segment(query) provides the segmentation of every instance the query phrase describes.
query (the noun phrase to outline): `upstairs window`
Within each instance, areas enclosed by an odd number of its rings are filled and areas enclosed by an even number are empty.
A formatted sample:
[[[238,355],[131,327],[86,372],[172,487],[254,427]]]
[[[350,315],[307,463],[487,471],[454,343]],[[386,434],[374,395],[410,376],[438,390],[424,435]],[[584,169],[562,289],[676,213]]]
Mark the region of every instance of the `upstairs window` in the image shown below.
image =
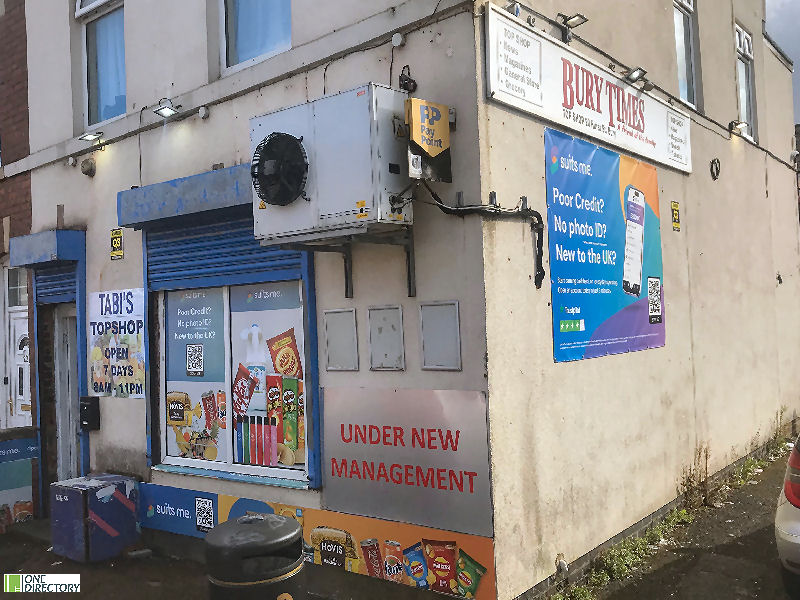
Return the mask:
[[[694,45],[694,0],[674,0],[674,17],[679,93],[680,98],[691,105],[696,105]]]
[[[735,35],[737,58],[736,64],[737,72],[737,84],[739,111],[739,120],[748,125],[741,133],[751,138],[755,137],[754,85],[753,74],[753,45],[752,36],[738,25],[735,25]]]
[[[252,64],[268,56],[288,50],[291,46],[291,0],[220,0],[224,22],[223,67],[228,68],[238,65]]]
[[[28,302],[27,271],[22,268],[10,268],[8,271],[8,307],[23,307],[27,308]]]
[[[91,126],[126,113],[126,84],[124,30],[124,10],[120,2],[113,0],[77,0],[75,17],[84,21],[84,30],[86,73],[87,126]]]

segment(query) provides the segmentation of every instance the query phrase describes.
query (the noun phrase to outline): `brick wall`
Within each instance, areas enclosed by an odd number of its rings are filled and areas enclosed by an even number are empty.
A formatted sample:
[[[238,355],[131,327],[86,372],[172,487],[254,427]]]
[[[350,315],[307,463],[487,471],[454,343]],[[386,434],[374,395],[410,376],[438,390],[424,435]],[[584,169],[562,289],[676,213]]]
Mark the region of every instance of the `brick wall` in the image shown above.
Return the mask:
[[[27,47],[24,0],[0,0],[0,24],[0,159],[5,164],[19,160],[29,154],[29,145]]]

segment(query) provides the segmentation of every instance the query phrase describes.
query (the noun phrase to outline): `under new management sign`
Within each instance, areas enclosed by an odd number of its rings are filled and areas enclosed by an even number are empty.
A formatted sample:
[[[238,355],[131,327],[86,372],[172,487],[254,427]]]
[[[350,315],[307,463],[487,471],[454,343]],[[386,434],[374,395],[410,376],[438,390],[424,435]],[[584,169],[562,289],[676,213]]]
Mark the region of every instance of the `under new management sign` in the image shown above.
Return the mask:
[[[610,71],[578,55],[568,47],[536,31],[507,12],[489,4],[487,15],[487,51],[488,95],[495,100],[604,142],[685,172],[691,172],[690,118],[656,98],[631,85]]]

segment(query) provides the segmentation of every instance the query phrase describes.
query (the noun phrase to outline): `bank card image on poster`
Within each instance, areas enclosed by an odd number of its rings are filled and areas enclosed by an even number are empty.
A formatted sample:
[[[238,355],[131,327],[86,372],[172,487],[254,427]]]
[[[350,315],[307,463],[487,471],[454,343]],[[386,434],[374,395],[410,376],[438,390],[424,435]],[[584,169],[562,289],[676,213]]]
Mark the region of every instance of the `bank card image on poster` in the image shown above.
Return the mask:
[[[301,286],[299,281],[288,281],[230,287],[232,378],[234,382],[233,421],[235,429],[234,442],[234,457],[237,464],[303,469],[306,462],[305,423],[304,336]],[[247,381],[252,382],[252,393],[248,388]]]
[[[215,461],[225,461],[229,453],[223,433],[228,426],[228,385],[225,378],[224,303],[223,290],[219,288],[200,290],[167,292],[166,297],[166,378],[165,382],[166,438],[167,455]]]
[[[657,170],[653,166],[551,129],[545,129],[545,140],[547,213],[551,279],[554,361],[561,362],[661,347],[665,345],[665,321],[663,313],[663,274]]]

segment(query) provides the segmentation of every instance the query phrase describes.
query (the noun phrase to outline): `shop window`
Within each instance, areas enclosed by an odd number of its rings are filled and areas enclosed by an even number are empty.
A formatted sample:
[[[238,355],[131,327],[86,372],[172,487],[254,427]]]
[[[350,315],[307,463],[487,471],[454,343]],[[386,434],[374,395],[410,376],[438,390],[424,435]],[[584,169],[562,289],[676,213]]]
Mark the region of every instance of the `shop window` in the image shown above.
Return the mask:
[[[246,66],[275,54],[288,50],[291,46],[291,0],[220,0],[223,19],[224,42],[223,46],[223,67]]]
[[[300,480],[307,479],[307,457],[305,403],[306,368],[302,290],[300,281],[165,292],[163,296],[165,323],[162,345],[166,367],[162,382],[165,447],[164,462],[255,475],[264,475]]]
[[[84,32],[86,75],[86,125],[91,126],[124,114],[126,110],[126,83],[124,29],[124,9],[119,1],[109,0],[77,0],[75,17],[84,21]]]
[[[693,0],[674,0],[674,18],[678,79],[679,95],[681,99],[692,105],[696,105],[695,70],[694,37],[694,20],[695,16]]]
[[[27,270],[20,268],[12,268],[8,270],[8,307],[27,307],[28,303],[28,291]]]
[[[755,101],[753,67],[753,45],[752,36],[736,24],[735,31],[737,59],[736,64],[737,71],[736,75],[739,110],[739,120],[747,124],[742,133],[751,138],[755,138],[755,116],[754,105]]]

